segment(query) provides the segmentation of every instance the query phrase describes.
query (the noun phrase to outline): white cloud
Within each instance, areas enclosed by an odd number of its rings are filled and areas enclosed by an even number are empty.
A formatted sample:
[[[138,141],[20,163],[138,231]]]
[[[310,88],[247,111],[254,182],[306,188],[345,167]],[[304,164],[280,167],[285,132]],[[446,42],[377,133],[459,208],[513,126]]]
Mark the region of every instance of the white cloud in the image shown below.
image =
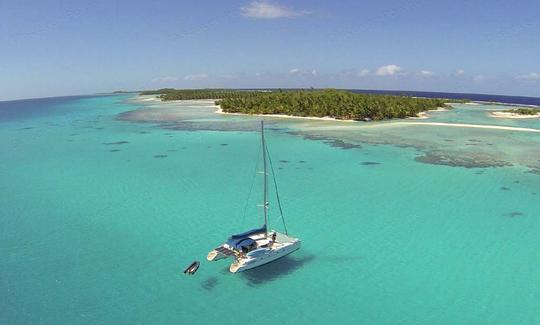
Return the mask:
[[[358,71],[357,75],[361,77],[368,76],[370,72],[368,69],[361,69],[363,70]]]
[[[288,18],[292,18],[300,16],[307,14],[307,12],[301,11],[296,11],[290,8],[268,1],[252,1],[246,6],[240,8],[241,15],[248,18],[259,19],[269,19]]]
[[[318,72],[318,71],[314,69],[310,70],[305,70],[298,68],[293,68],[289,70],[290,75],[291,74],[303,76],[309,76],[309,75],[313,76],[317,76]]]
[[[209,76],[206,74],[191,74],[193,75],[188,75],[183,78],[185,80],[190,81],[203,80],[208,78]]]
[[[540,80],[540,73],[531,72],[531,73],[516,76],[515,78],[519,80],[524,80],[533,81]]]
[[[435,74],[434,72],[427,70],[421,70],[419,73],[420,76],[425,78],[429,78],[434,76]]]
[[[480,82],[486,80],[487,77],[483,75],[476,75],[473,77],[473,81]]]
[[[151,79],[151,82],[155,83],[159,83],[170,82],[178,81],[178,78],[173,76],[159,76],[161,77],[156,77]]]
[[[382,66],[377,69],[376,74],[378,76],[391,76],[396,74],[403,70],[402,68],[396,65],[391,64],[391,65]]]
[[[455,75],[457,76],[461,76],[465,74],[465,71],[462,69],[458,69],[457,71],[456,69]]]

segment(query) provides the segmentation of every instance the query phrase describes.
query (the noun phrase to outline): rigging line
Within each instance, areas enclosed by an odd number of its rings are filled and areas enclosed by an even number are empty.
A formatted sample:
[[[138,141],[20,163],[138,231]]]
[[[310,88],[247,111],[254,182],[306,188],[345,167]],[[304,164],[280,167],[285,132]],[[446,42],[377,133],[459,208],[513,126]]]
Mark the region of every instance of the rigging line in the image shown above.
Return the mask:
[[[250,188],[249,192],[243,211],[241,226],[243,226],[245,221],[247,210],[249,204],[249,200],[251,196],[255,181],[255,180],[259,166],[260,160],[259,162],[259,158],[261,151],[261,146],[263,145],[259,145],[259,149],[257,155],[256,162],[255,171],[253,174]]]
[[[280,214],[283,224],[286,236],[287,234],[288,236],[288,232],[284,218],[281,204],[275,174],[270,154],[269,153],[268,147],[266,145],[266,151],[268,158],[269,163],[273,177],[272,177],[276,194],[277,201]]]

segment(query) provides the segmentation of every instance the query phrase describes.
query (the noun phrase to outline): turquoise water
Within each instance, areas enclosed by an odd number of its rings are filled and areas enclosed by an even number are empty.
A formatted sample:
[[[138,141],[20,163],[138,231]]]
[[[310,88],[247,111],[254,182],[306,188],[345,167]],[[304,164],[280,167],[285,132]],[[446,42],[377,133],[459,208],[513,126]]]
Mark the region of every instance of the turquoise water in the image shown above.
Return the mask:
[[[408,125],[386,127],[375,124],[268,119],[268,142],[278,180],[289,232],[302,239],[303,249],[277,262],[240,274],[229,274],[227,261],[205,262],[206,253],[232,234],[261,224],[260,212],[255,205],[259,196],[257,182],[245,216],[243,212],[256,165],[259,135],[251,130],[257,126],[257,118],[215,115],[212,108],[193,104],[148,105],[130,100],[130,95],[67,98],[54,102],[33,101],[37,114],[11,115],[0,122],[0,207],[0,293],[0,323],[5,324],[108,324],[157,323],[202,324],[275,323],[298,324],[356,323],[367,324],[540,324],[540,220],[539,133]],[[515,126],[540,129],[539,120],[498,120],[486,115],[491,106],[458,107],[450,112],[434,112],[427,121]],[[196,276],[183,276],[183,268],[196,259],[204,261]],[[275,211],[271,209],[271,224],[281,230]],[[487,163],[495,159],[504,167],[494,167]],[[170,119],[171,112],[180,114],[175,122]],[[150,111],[153,116],[131,116]]]

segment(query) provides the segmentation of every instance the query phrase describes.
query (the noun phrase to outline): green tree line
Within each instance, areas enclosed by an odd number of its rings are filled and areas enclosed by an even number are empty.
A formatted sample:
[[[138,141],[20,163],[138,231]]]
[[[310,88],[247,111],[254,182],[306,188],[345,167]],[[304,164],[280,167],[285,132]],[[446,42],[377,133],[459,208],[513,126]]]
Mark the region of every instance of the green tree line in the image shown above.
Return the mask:
[[[516,114],[525,115],[533,115],[540,114],[540,109],[534,108],[516,108],[518,109],[513,109],[505,110],[505,112],[516,113]]]
[[[252,114],[281,114],[297,116],[328,117],[344,119],[362,120],[366,119],[377,120],[412,117],[423,111],[431,110],[446,106],[444,99],[417,98],[411,97],[353,93],[348,91],[338,90],[314,90],[312,91],[297,91],[258,93],[250,96],[226,97],[216,102],[224,112]]]
[[[163,88],[163,89],[144,91],[139,94],[144,95],[160,95],[158,96],[162,101],[181,100],[206,99],[220,99],[234,97],[243,97],[250,96],[258,92],[255,91],[246,91],[226,89],[181,89]]]

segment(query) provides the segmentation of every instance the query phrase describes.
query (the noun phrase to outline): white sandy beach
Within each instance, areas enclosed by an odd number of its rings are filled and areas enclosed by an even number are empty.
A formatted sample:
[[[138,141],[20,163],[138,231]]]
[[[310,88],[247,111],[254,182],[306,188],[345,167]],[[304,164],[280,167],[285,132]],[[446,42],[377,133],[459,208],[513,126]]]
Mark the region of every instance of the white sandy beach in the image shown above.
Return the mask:
[[[427,119],[431,116],[429,116],[429,112],[443,112],[450,111],[450,109],[442,107],[440,107],[434,110],[431,110],[418,113],[419,114],[415,117],[408,117],[408,119]]]
[[[490,116],[497,118],[516,119],[529,119],[540,118],[540,113],[533,115],[517,114],[519,113],[508,112],[496,111],[490,113]]]
[[[218,114],[230,115],[251,116],[279,118],[294,119],[316,120],[325,121],[349,122],[358,122],[354,120],[343,120],[330,117],[308,117],[296,116],[280,114],[251,114],[237,113],[233,113],[223,112],[223,111],[219,106],[218,109],[214,112]]]
[[[199,106],[203,105],[210,107],[217,107],[215,104],[216,99],[205,99],[187,100],[183,100],[163,101],[156,95],[139,95],[131,99],[135,102],[150,104],[159,104],[163,105],[172,104],[193,104]]]

